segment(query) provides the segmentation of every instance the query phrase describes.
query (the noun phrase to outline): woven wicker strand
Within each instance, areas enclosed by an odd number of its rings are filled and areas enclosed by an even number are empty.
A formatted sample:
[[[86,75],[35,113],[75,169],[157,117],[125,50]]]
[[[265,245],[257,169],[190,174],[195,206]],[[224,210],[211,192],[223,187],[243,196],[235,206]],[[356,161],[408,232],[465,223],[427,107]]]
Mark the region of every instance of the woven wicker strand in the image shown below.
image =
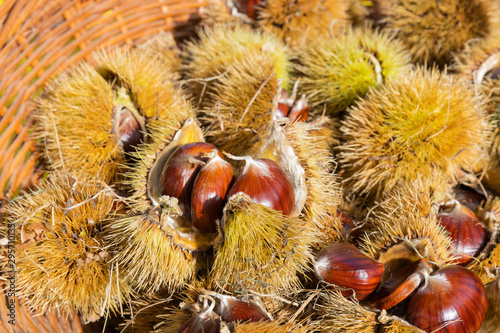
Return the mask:
[[[200,8],[205,4],[203,0],[110,0],[96,1],[72,0],[68,1],[54,0],[39,1],[25,0],[6,0],[0,7],[0,187],[0,201],[9,198],[18,191],[27,187],[37,180],[36,168],[39,163],[39,153],[29,136],[32,123],[29,117],[32,110],[31,101],[52,78],[62,71],[82,60],[89,60],[91,53],[102,48],[118,45],[130,46],[160,31],[173,31],[176,38],[192,35],[195,24],[200,18]]]
[[[16,311],[15,326],[9,323],[11,319],[6,311],[9,299],[0,293],[0,333],[26,332],[33,333],[53,333],[57,332],[62,333],[86,333],[90,332],[87,328],[83,327],[78,316],[76,314],[66,317],[59,317],[52,313],[47,313],[43,315],[33,313],[18,299],[14,298]]]
[[[6,203],[15,195],[35,183],[44,171],[38,148],[30,137],[34,120],[30,117],[33,106],[32,101],[56,75],[83,60],[90,60],[92,52],[114,46],[131,47],[162,31],[171,31],[177,39],[191,36],[200,17],[201,8],[205,5],[205,0],[5,0],[0,5],[0,201],[0,218],[3,222]],[[79,317],[75,315],[59,317],[52,313],[36,314],[29,311],[21,299],[16,299],[16,326],[8,325],[7,306],[8,299],[2,290],[0,280],[0,332],[83,332],[87,329],[81,325]]]

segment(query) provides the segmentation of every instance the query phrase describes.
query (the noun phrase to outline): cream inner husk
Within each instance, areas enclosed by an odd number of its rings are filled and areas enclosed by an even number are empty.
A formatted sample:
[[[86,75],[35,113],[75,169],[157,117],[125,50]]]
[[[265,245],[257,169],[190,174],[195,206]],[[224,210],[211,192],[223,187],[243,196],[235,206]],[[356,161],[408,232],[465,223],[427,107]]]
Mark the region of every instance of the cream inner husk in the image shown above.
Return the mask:
[[[486,60],[484,62],[479,68],[478,70],[474,72],[474,80],[476,84],[480,84],[483,80],[487,73],[499,67],[500,65],[500,52],[497,52],[493,54]]]

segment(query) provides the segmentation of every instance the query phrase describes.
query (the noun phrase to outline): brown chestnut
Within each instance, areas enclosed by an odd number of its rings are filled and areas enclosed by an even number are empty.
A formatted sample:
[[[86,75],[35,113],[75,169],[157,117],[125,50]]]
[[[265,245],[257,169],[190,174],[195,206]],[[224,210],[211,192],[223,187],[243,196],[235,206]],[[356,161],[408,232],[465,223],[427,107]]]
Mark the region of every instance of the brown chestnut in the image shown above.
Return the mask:
[[[280,96],[278,99],[277,104],[277,108],[276,113],[274,117],[275,120],[283,118],[288,116],[290,109],[289,103],[290,103],[287,92],[286,90],[282,88],[280,92]],[[293,104],[293,99],[292,102]]]
[[[310,107],[306,100],[305,95],[304,95],[296,102],[296,92],[298,85],[298,80],[295,85],[293,94],[289,97],[286,90],[282,89],[279,96],[277,103],[277,109],[274,118],[276,120],[281,118],[288,117],[290,122],[301,121],[306,121],[310,112]]]
[[[411,324],[427,332],[475,333],[479,330],[485,317],[488,304],[485,289],[479,278],[473,273],[462,266],[451,265],[440,269],[431,275],[426,274],[424,283],[411,298],[405,314],[405,319]]]
[[[143,141],[145,128],[142,118],[131,110],[124,106],[118,105],[114,108],[113,131],[119,146],[123,152],[128,153],[135,151],[135,147]]]
[[[308,118],[310,111],[310,107],[307,102],[304,95],[295,103],[288,115],[289,120],[292,122],[299,121],[303,121],[305,122]]]
[[[205,155],[216,149],[221,157],[223,157],[221,152],[214,145],[204,142],[196,142],[183,145],[172,153],[165,165],[162,174],[162,183],[163,187],[162,194],[168,196],[177,198],[179,207],[184,214],[191,214],[190,204],[191,200],[192,187],[196,178],[197,174],[201,168],[199,161],[205,162],[209,159]]]
[[[237,8],[240,12],[245,14],[250,18],[254,19],[255,20],[257,19],[259,7],[265,4],[265,0],[237,0],[236,3]]]
[[[347,297],[351,296],[354,291],[358,300],[362,300],[374,291],[381,280],[384,270],[384,265],[368,257],[352,244],[346,243],[335,243],[327,246],[318,253],[314,265],[316,274],[320,280],[349,290],[343,290],[342,294]]]
[[[482,222],[478,220],[475,214],[469,209],[455,200],[449,202],[440,206],[440,210],[437,217],[441,224],[450,234],[452,241],[453,252],[457,257],[455,264],[466,264],[470,262],[473,257],[477,256],[486,245],[488,241],[490,233],[488,229]]]
[[[295,199],[294,190],[290,179],[276,162],[272,160],[264,158],[255,160],[247,156],[240,158],[231,157],[235,159],[244,159],[246,162],[242,171],[232,186],[227,197],[230,197],[239,192],[242,192],[249,196],[254,202],[273,209],[280,212],[287,217],[290,214],[295,204]]]
[[[270,319],[266,313],[256,304],[252,302],[244,301],[238,299],[233,297],[220,295],[219,298],[221,300],[220,305],[216,311],[217,314],[220,315],[221,319],[226,322],[234,322],[238,321],[243,322],[249,322],[270,321]]]
[[[340,219],[342,226],[342,233],[345,239],[347,239],[356,240],[361,234],[361,229],[354,221],[352,217],[342,210],[341,209],[337,209],[336,213],[340,218]]]
[[[212,233],[217,231],[217,220],[221,220],[225,197],[233,177],[233,170],[230,164],[223,160],[218,154],[217,150],[214,150],[207,156],[211,157],[201,169],[197,175],[192,188],[191,205],[191,216],[194,226],[203,232],[208,232]]]

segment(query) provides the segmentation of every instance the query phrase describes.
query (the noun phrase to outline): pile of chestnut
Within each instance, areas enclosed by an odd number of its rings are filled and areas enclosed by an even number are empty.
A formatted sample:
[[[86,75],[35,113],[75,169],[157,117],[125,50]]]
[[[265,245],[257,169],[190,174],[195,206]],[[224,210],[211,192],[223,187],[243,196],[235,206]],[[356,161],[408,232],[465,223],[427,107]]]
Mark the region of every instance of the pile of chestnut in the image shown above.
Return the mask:
[[[252,201],[280,212],[285,216],[290,215],[295,203],[294,189],[290,179],[276,162],[267,158],[253,159],[248,156],[233,159],[245,160],[245,166],[236,179],[233,179],[233,167],[224,160],[224,156],[220,150],[213,145],[205,142],[196,142],[182,145],[174,151],[163,168],[161,184],[161,195],[177,198],[179,207],[184,214],[190,217],[192,222],[197,229],[206,233],[213,233],[217,231],[217,220],[221,220],[225,200],[235,194],[241,192],[249,196]],[[276,119],[287,117],[290,123],[307,120],[311,109],[303,95],[298,101],[295,93],[289,97],[286,90],[282,89],[277,105]]]
[[[190,217],[192,222],[196,228],[205,233],[212,233],[217,232],[217,221],[222,218],[223,209],[226,199],[237,193],[242,192],[255,202],[280,212],[287,217],[292,210],[295,203],[294,191],[291,180],[276,162],[267,158],[255,159],[247,156],[242,158],[246,161],[243,169],[234,181],[233,176],[233,168],[224,158],[222,152],[213,145],[205,142],[196,142],[183,145],[175,150],[164,167],[161,194],[177,198],[179,207],[183,213]]]
[[[485,289],[480,279],[471,271],[459,265],[467,265],[473,257],[477,256],[487,243],[490,233],[487,227],[466,207],[454,200],[440,206],[437,217],[441,224],[448,232],[452,240],[451,249],[456,256],[454,261],[440,268],[424,259],[407,264],[390,274],[382,284],[384,265],[361,252],[357,247],[348,243],[337,243],[328,245],[317,254],[315,265],[316,276],[321,280],[339,287],[345,297],[354,297],[370,306],[387,310],[402,317],[411,324],[427,332],[434,332],[446,327],[447,332],[478,332],[485,317],[488,304]]]

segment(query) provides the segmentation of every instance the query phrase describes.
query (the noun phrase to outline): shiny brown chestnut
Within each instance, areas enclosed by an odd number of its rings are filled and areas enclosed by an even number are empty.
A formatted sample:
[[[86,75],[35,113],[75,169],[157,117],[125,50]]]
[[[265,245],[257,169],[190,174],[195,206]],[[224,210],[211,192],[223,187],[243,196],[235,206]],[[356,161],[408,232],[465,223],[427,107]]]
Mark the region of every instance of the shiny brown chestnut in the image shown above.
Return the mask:
[[[205,162],[209,159],[205,155],[212,152],[214,149],[218,151],[220,157],[223,157],[222,153],[213,145],[205,142],[196,142],[183,145],[172,153],[165,165],[162,174],[162,183],[163,187],[162,194],[168,196],[177,198],[179,207],[184,214],[191,214],[191,199],[192,187],[198,173],[201,168],[199,161]]]
[[[280,96],[278,99],[277,104],[277,108],[276,113],[274,117],[274,120],[280,119],[288,116],[288,115],[290,111],[290,107],[289,105],[290,103],[287,91],[286,90],[282,88],[280,92]],[[293,99],[291,103],[293,104]]]
[[[317,254],[314,266],[316,274],[319,279],[347,290],[342,290],[342,294],[346,297],[352,296],[354,290],[358,300],[362,300],[372,293],[381,281],[384,270],[384,265],[368,257],[352,244],[346,243],[335,243],[329,245],[323,249]]]
[[[305,95],[303,95],[297,102],[296,96],[298,85],[298,80],[295,85],[293,94],[289,97],[287,92],[283,89],[281,90],[280,95],[277,102],[277,109],[274,118],[275,120],[287,117],[289,118],[290,122],[303,121],[303,122],[307,121],[310,111],[310,107],[306,100]]]
[[[304,94],[295,104],[290,111],[288,115],[288,119],[289,118],[291,122],[299,121],[303,121],[303,122],[307,121],[310,111],[310,107],[307,102]]]
[[[463,265],[469,263],[473,257],[477,256],[486,245],[490,236],[490,232],[486,226],[480,221],[479,221],[474,213],[455,199],[440,206],[440,210],[437,217],[441,224],[450,234],[452,241],[453,253],[458,257],[453,263]]]
[[[249,322],[270,321],[270,319],[266,313],[256,304],[252,302],[244,301],[238,299],[234,297],[221,295],[218,298],[221,300],[220,305],[215,312],[219,315],[223,321],[228,322],[234,322],[238,321],[243,322]]]
[[[229,192],[228,197],[232,196],[239,192],[242,192],[249,196],[254,202],[273,209],[280,212],[287,217],[290,214],[295,204],[295,195],[291,180],[289,178],[277,163],[272,160],[264,158],[255,160],[248,156],[243,157],[231,157],[234,159],[242,159],[246,162],[242,171],[232,186]]]
[[[430,275],[426,274],[424,283],[411,298],[405,314],[405,319],[411,324],[427,332],[476,333],[480,328],[485,317],[488,304],[485,289],[479,278],[474,273],[463,267],[455,265],[451,265],[442,268]]]
[[[249,17],[255,20],[257,19],[258,9],[259,11],[259,6],[261,6],[265,4],[265,0],[237,0],[236,3],[237,8],[240,12],[245,14]]]
[[[128,153],[135,151],[135,147],[143,141],[145,128],[143,119],[141,117],[125,106],[118,105],[114,108],[113,131],[119,146],[123,152]]]
[[[225,198],[233,177],[233,170],[230,164],[223,160],[218,154],[218,150],[214,150],[208,155],[209,159],[198,173],[194,182],[192,190],[191,203],[191,216],[194,226],[203,232],[212,233],[217,232],[217,220],[221,220]]]

